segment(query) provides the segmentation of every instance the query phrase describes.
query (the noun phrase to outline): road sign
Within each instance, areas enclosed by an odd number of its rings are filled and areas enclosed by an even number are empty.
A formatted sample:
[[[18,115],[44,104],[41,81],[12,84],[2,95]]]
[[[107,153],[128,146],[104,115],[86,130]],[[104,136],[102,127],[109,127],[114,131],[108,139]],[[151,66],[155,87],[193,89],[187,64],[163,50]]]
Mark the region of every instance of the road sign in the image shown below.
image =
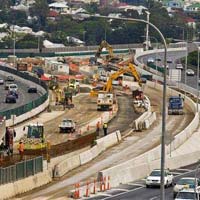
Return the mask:
[[[169,69],[169,75],[170,81],[180,82],[181,80],[181,70],[179,69]]]

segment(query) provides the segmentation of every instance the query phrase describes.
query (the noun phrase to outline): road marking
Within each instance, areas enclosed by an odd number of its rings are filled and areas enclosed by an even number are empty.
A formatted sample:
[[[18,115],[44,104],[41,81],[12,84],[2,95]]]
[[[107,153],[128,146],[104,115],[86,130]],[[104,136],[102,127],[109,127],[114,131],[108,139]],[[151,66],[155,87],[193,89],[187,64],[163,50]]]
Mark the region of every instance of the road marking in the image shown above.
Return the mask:
[[[113,192],[111,191],[122,191],[126,192],[130,190],[127,189],[117,188],[113,188],[109,191]]]
[[[192,170],[190,169],[183,169],[179,168],[181,169],[176,169],[177,171],[181,171],[192,172]]]
[[[145,187],[145,184],[133,183],[129,183],[126,185],[137,186]]]
[[[112,198],[117,197],[121,195],[133,192],[137,190],[139,190],[144,188],[146,187],[138,187],[140,188],[136,188],[132,190],[127,190],[129,191],[118,194],[114,195],[113,196],[102,199],[102,200],[106,200]]]
[[[159,198],[159,196],[156,196],[149,199],[150,200],[154,200]]]
[[[172,174],[177,175],[175,174],[180,175],[184,174],[185,173],[175,172],[171,172]]]

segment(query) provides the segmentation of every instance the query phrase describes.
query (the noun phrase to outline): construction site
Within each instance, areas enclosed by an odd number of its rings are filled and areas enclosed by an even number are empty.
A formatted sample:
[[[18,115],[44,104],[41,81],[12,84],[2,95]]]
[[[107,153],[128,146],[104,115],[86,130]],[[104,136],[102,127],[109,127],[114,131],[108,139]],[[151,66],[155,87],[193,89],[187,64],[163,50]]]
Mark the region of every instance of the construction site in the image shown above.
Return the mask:
[[[43,187],[30,192],[32,186],[28,189],[21,189],[14,194],[21,199],[61,199],[83,199],[100,190],[110,189],[112,176],[106,176],[107,183],[103,177],[99,177],[99,172],[137,157],[159,146],[160,142],[160,137],[162,106],[162,100],[161,85],[153,80],[153,75],[139,71],[135,56],[135,49],[129,49],[124,53],[114,53],[113,48],[107,41],[103,40],[93,55],[75,56],[63,56],[44,58],[10,58],[1,60],[1,64],[10,69],[0,76],[7,76],[7,72],[13,76],[20,76],[19,80],[33,89],[42,97],[46,94],[46,99],[39,105],[29,112],[29,117],[25,119],[12,111],[9,119],[2,115],[0,133],[2,141],[0,168],[10,167],[22,161],[18,154],[18,146],[21,141],[24,145],[23,160],[35,159],[42,155],[43,163],[43,171],[38,174],[37,181],[40,181],[39,175],[46,177],[37,185]],[[169,100],[167,120],[167,138],[168,144],[194,120],[195,114],[187,98],[183,99],[177,91],[169,89],[166,96]],[[27,76],[38,80],[33,84],[22,80]],[[8,127],[9,127],[11,137],[7,140],[5,135]],[[6,185],[13,181],[11,176],[2,183]],[[10,192],[4,199],[14,197]],[[12,74],[13,67],[18,74]],[[19,92],[19,99],[25,96]],[[18,183],[24,179],[17,179]],[[8,148],[13,152],[7,152]],[[14,59],[15,66],[12,64]],[[50,186],[46,184],[51,182]]]

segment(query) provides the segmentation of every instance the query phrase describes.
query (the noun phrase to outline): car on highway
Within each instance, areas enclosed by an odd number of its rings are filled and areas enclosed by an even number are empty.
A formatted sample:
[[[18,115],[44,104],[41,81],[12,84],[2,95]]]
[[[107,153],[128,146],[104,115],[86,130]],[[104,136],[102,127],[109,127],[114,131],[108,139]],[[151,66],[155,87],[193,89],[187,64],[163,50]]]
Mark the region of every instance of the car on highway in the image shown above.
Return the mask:
[[[158,57],[159,58],[155,58],[155,61],[159,61],[158,62],[162,61],[162,59]]]
[[[7,76],[5,81],[14,82],[15,80],[13,76]]]
[[[147,63],[154,63],[155,62],[154,58],[151,57],[147,59]]]
[[[6,96],[5,103],[16,103],[16,97],[10,94],[9,94]]]
[[[5,86],[4,87],[5,90],[8,90],[9,89],[9,85],[12,84],[10,82],[6,82]]]
[[[33,86],[31,86],[29,87],[27,92],[30,93],[37,93],[37,87]]]
[[[146,179],[146,187],[148,188],[152,186],[160,186],[161,180],[161,170],[159,169],[155,169],[155,171],[154,169]],[[172,173],[168,170],[165,170],[164,173],[165,178],[164,179],[164,183],[165,187],[168,187],[173,185],[173,181],[174,177]]]
[[[184,189],[187,185],[188,188],[199,188],[200,184],[200,181],[197,177],[196,181],[194,177],[184,177],[180,179],[179,179],[177,183],[175,183],[175,185],[173,189],[173,193],[175,198],[177,194],[177,193]]]
[[[9,91],[13,91],[17,92],[18,90],[18,86],[15,84],[10,84],[9,83],[8,88]]]
[[[169,64],[173,63],[173,61],[170,57],[169,59],[168,57],[167,62]]]
[[[193,70],[191,69],[187,69],[186,72],[187,75],[190,76],[194,76],[195,74]]]
[[[181,63],[177,63],[176,65],[176,69],[180,69],[183,70],[183,65]]]
[[[4,79],[0,78],[0,85],[3,85],[4,83]]]
[[[178,192],[176,197],[175,200],[200,200],[199,193],[198,189],[195,193],[195,190],[193,189],[184,189],[182,190],[179,192]]]
[[[8,95],[11,95],[16,97],[17,100],[19,96],[17,92],[17,91],[12,90],[8,92]]]

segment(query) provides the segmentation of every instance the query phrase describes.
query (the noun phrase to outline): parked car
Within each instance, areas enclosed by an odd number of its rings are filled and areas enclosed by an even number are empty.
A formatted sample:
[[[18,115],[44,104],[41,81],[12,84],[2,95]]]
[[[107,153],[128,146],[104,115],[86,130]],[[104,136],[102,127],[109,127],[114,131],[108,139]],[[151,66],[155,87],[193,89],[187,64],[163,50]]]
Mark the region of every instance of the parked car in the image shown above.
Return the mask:
[[[10,84],[9,83],[8,88],[9,91],[13,91],[17,92],[18,90],[18,86],[15,84]]]
[[[198,190],[197,189],[196,193],[194,189],[185,189],[181,190],[180,192],[178,192],[176,197],[175,200],[198,200],[200,199],[199,196],[200,195]]]
[[[13,76],[7,76],[6,79],[6,81],[14,82],[15,80]]]
[[[182,70],[183,69],[183,65],[181,63],[177,63],[176,65],[176,69],[181,69]]]
[[[191,69],[187,69],[186,72],[187,75],[190,76],[194,76],[195,74],[193,70]]]
[[[5,103],[16,103],[16,97],[12,95],[9,94],[6,96]]]
[[[76,128],[75,122],[73,120],[69,119],[63,119],[63,120],[59,126],[60,132],[61,133],[71,133],[75,132]]]
[[[154,169],[146,179],[146,186],[147,188],[151,186],[160,186],[161,180],[161,170],[159,169],[155,169],[155,171]],[[164,183],[165,187],[167,187],[173,185],[173,178],[174,180],[173,174],[168,171],[170,170],[165,170],[164,172],[165,178]]]
[[[180,179],[179,179],[177,183],[175,185],[173,189],[173,193],[175,198],[177,194],[177,193],[184,189],[186,185],[189,188],[193,188],[193,190],[196,186],[196,188],[200,186],[200,181],[197,177],[196,181],[195,178],[191,177],[184,177]]]
[[[4,79],[0,78],[0,85],[3,85],[4,83]]]
[[[37,87],[33,86],[30,86],[28,89],[28,93],[37,93]]]

